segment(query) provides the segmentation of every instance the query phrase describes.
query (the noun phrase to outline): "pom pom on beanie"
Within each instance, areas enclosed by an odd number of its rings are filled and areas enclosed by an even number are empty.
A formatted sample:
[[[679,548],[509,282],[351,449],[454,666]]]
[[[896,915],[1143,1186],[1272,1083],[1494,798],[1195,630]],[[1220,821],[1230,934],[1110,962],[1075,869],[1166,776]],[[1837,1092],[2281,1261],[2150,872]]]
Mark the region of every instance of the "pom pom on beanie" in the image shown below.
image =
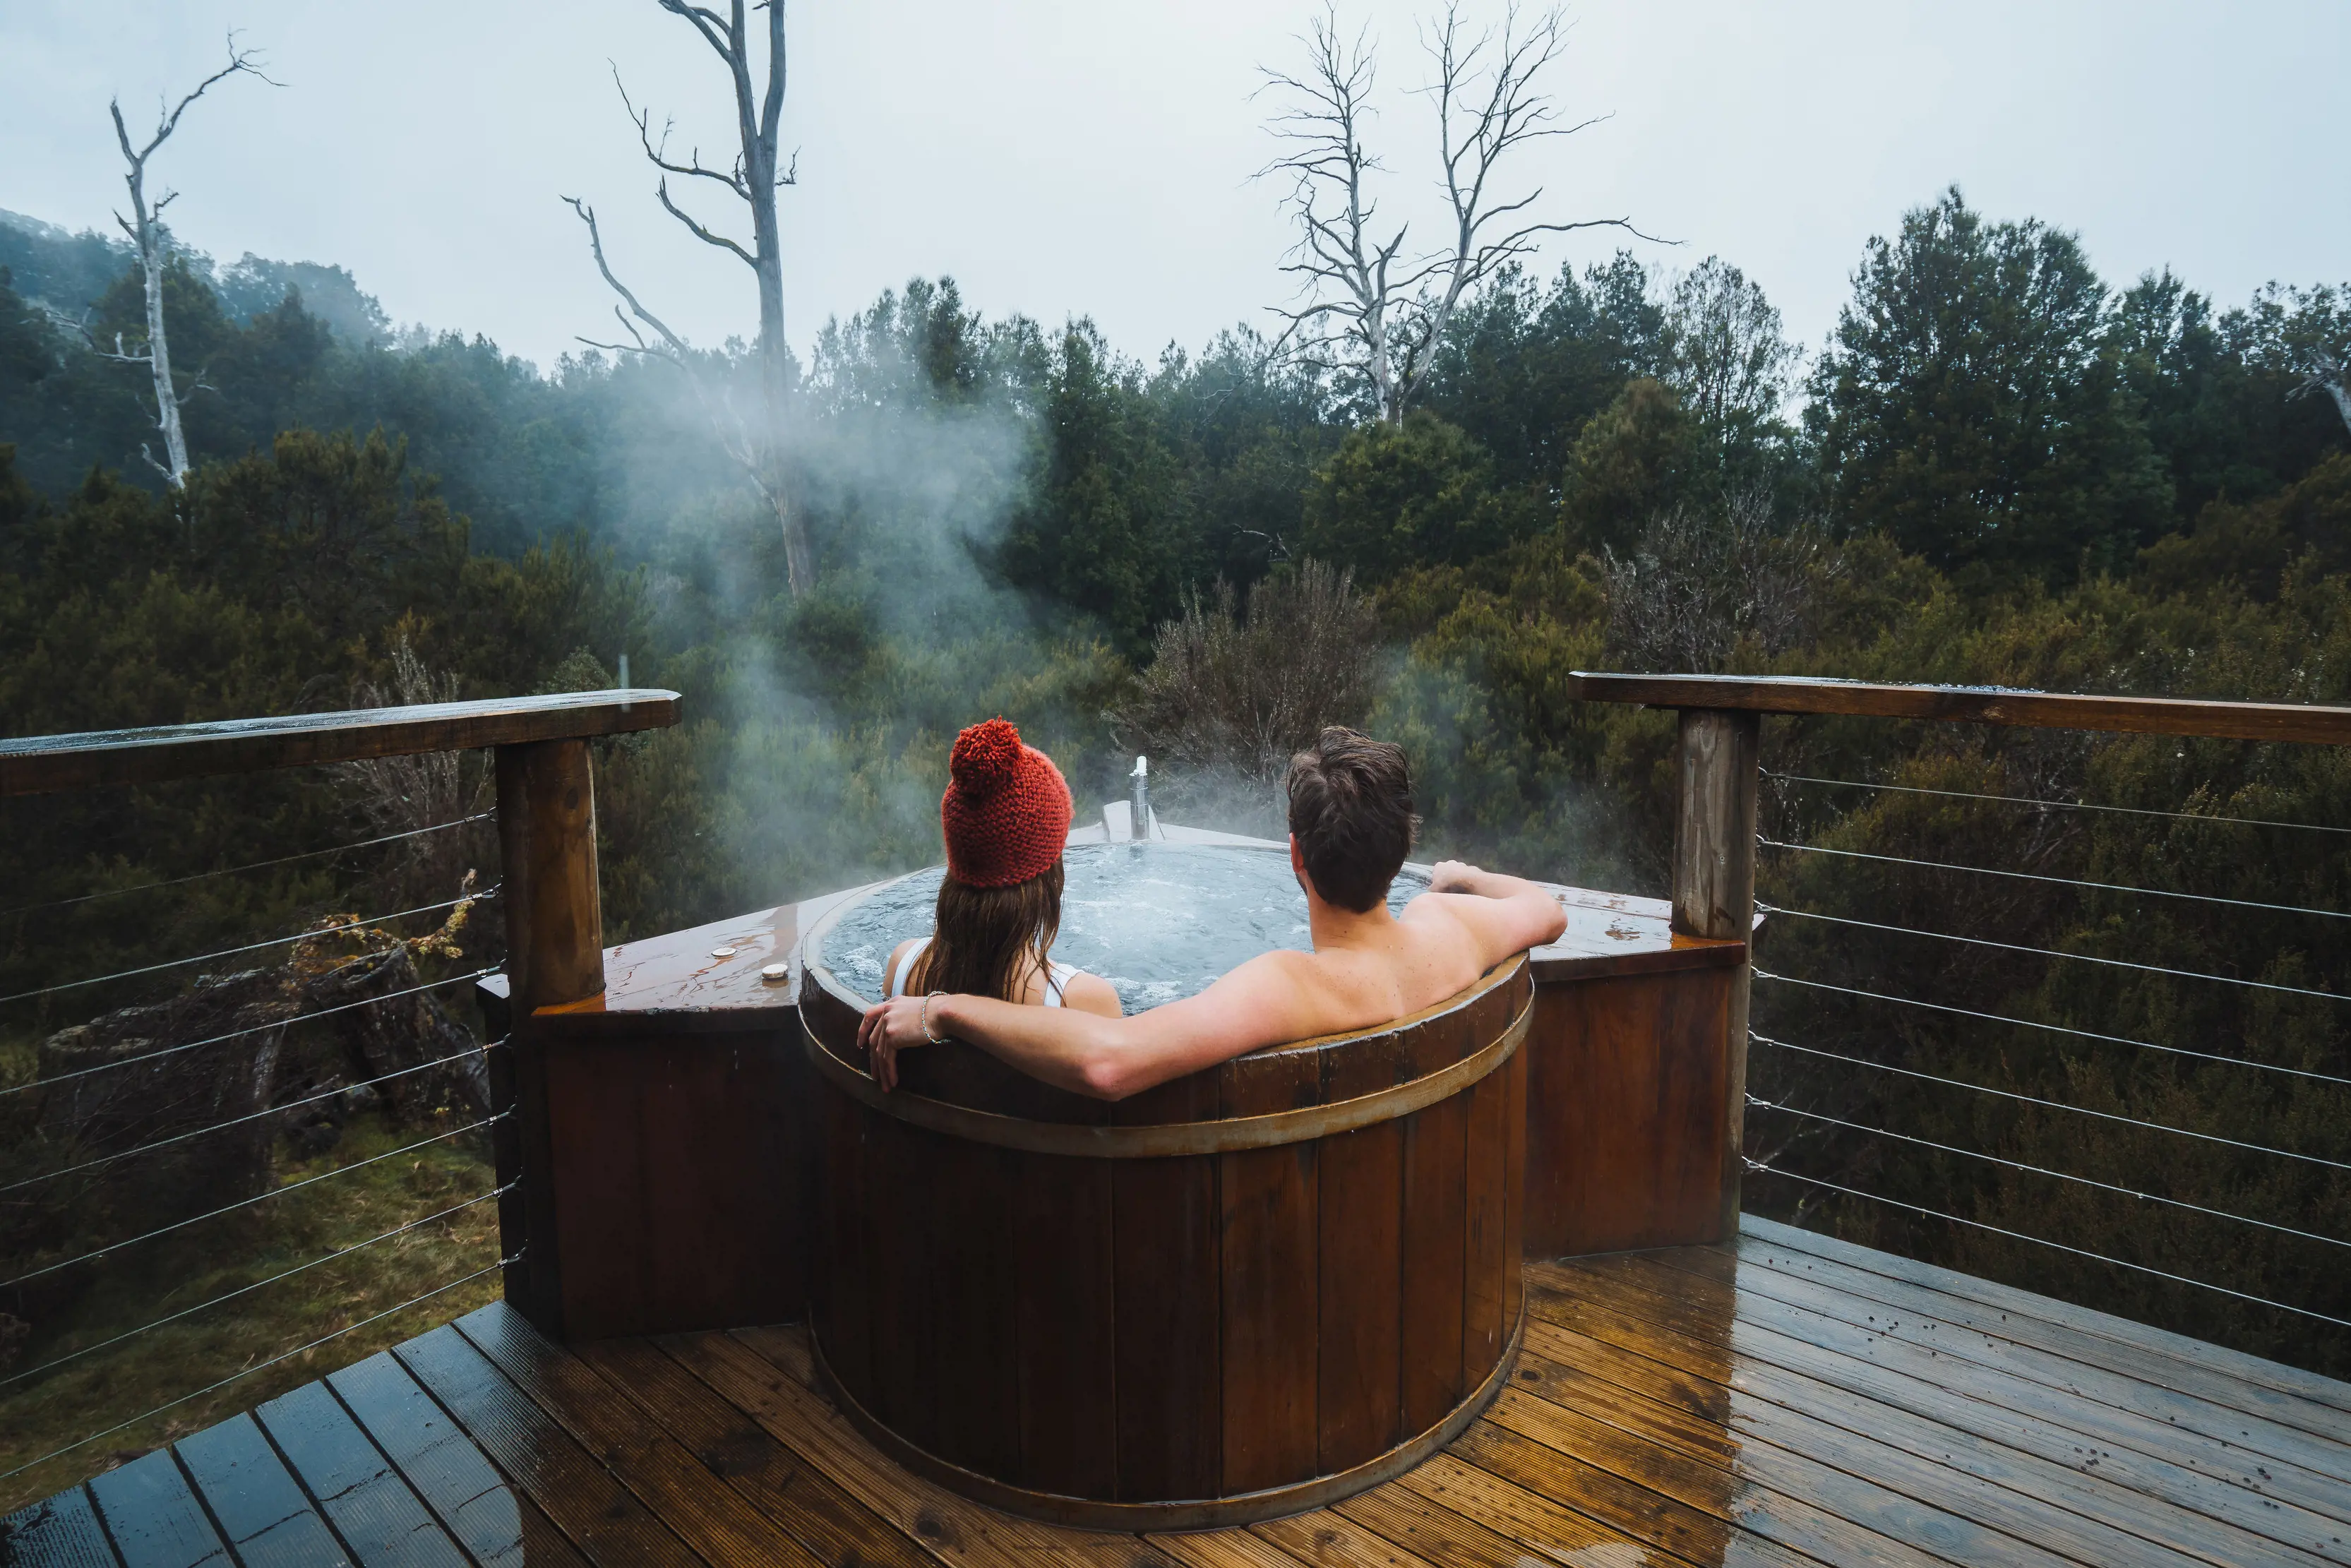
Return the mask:
[[[1042,753],[1021,743],[1017,727],[1000,716],[961,731],[950,758],[950,782],[940,805],[949,875],[970,887],[997,887],[1025,882],[1045,872],[1064,851],[1073,810],[1070,790],[1054,763]]]

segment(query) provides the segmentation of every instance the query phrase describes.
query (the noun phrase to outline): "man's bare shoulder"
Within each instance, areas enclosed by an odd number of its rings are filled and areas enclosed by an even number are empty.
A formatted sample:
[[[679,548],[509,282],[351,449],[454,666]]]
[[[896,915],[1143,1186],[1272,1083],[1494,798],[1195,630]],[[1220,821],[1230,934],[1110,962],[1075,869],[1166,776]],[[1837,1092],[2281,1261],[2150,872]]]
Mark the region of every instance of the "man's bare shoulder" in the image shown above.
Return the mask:
[[[1405,922],[1476,926],[1496,901],[1477,894],[1451,893],[1430,890],[1418,894],[1407,903],[1398,918]]]
[[[1509,896],[1491,896],[1478,893],[1426,892],[1409,902],[1400,920],[1426,931],[1460,933],[1479,948],[1481,969],[1512,954],[1555,939],[1565,923],[1555,899],[1538,884],[1525,883]]]

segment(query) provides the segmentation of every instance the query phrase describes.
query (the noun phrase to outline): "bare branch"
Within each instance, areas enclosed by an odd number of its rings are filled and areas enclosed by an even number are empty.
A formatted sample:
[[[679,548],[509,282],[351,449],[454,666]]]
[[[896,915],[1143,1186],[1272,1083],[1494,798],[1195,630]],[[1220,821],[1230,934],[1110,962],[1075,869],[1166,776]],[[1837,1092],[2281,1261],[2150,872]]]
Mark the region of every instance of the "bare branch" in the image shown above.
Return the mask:
[[[738,154],[732,172],[722,172],[699,164],[698,147],[690,151],[688,162],[682,164],[666,159],[666,146],[674,121],[665,120],[664,133],[657,145],[650,131],[650,109],[640,110],[631,99],[614,62],[610,62],[613,82],[631,121],[640,132],[641,146],[649,161],[665,172],[706,179],[720,183],[737,195],[747,200],[749,193],[743,177],[742,161]]]
[[[680,354],[665,345],[650,342],[622,307],[617,304],[613,306],[613,313],[632,340],[630,343],[609,342],[580,336],[575,340],[587,346],[618,354],[634,354],[660,360],[684,370],[689,368],[686,360]]]
[[[668,193],[665,177],[657,187],[657,196],[663,207],[697,238],[709,245],[730,252],[757,272],[759,263],[751,251],[732,238],[715,233],[676,204]]]
[[[732,65],[732,57],[729,51],[727,20],[705,7],[685,4],[684,0],[657,0],[663,9],[689,21],[723,59]]]
[[[624,325],[635,331],[630,317],[652,328],[674,353],[682,357],[691,351],[687,343],[663,321],[644,308],[632,290],[618,278],[610,267],[601,243],[601,232],[592,208],[582,199],[567,196],[559,198],[571,206],[587,227],[590,239],[591,254],[605,281],[625,304],[629,314],[622,317]]]
[[[229,63],[203,80],[165,114],[159,106],[159,124],[156,132],[144,147],[133,152],[117,100],[110,100],[110,105],[125,160],[140,166],[173,133],[183,113],[213,86],[232,75],[251,75],[272,86],[285,86],[265,74],[262,51],[237,48],[235,32],[228,33]]]

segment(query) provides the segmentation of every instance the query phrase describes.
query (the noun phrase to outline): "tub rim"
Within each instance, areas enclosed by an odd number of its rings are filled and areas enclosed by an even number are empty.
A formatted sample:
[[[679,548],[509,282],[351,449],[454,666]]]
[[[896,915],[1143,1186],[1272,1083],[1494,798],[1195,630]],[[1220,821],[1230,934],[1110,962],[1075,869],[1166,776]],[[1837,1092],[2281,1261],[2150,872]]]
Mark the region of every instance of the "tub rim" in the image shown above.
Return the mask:
[[[1406,1116],[1464,1092],[1509,1062],[1528,1036],[1535,1002],[1531,984],[1519,1009],[1495,1038],[1454,1061],[1424,1075],[1350,1099],[1252,1115],[1139,1124],[1048,1121],[980,1110],[904,1090],[883,1091],[864,1069],[848,1061],[820,1036],[804,1004],[799,1010],[802,1049],[820,1077],[861,1104],[930,1132],[1029,1153],[1098,1158],[1161,1158],[1260,1149],[1343,1134]],[[1402,1031],[1464,1008],[1515,980],[1528,968],[1528,955],[1520,952],[1487,971],[1468,987],[1431,1006],[1384,1023],[1262,1047],[1230,1061],[1259,1060],[1301,1052],[1322,1052]],[[873,1002],[848,987],[824,962],[824,942],[842,915],[873,894],[931,868],[925,867],[875,885],[828,910],[801,941],[802,985],[814,984],[849,1016],[861,1016]]]

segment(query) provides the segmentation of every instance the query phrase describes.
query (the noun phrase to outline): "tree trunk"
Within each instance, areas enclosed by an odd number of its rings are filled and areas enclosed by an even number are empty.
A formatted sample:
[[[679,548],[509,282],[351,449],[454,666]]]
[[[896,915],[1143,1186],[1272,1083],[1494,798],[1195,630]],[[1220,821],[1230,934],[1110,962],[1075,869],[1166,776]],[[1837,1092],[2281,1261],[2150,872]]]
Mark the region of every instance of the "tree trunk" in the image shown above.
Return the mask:
[[[806,595],[815,584],[815,559],[803,510],[796,504],[786,445],[792,385],[782,296],[780,223],[778,209],[778,120],[788,68],[782,0],[772,0],[768,18],[768,88],[765,100],[755,118],[747,72],[737,73],[737,82],[754,232],[755,272],[758,295],[760,327],[758,345],[765,419],[762,487],[778,522],[784,542],[789,591],[796,600]],[[735,11],[739,37],[741,9]]]
[[[142,221],[140,225],[150,364],[158,409],[158,424],[165,447],[165,465],[169,485],[174,489],[183,489],[190,466],[180,409],[169,358],[163,308],[163,260],[152,222]]]
[[[778,522],[785,550],[789,589],[795,601],[805,596],[815,585],[816,565],[804,512],[796,503],[786,444],[792,388],[782,300],[779,223],[776,208],[772,150],[768,150],[765,177],[752,187],[761,196],[753,204],[760,319],[758,346],[763,419],[760,486]]]
[[[2334,402],[2347,430],[2351,430],[2351,389],[2346,389],[2346,372],[2339,369],[2333,376],[2325,380],[2323,384]]]

